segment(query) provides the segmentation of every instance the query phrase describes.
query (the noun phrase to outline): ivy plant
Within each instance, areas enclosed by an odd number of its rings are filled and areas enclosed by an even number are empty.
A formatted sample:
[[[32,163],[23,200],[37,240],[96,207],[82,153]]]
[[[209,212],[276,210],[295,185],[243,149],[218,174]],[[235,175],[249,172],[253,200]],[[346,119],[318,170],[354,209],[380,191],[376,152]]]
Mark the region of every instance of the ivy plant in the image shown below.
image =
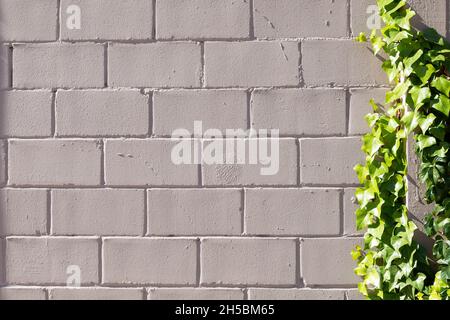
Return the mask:
[[[363,279],[358,286],[361,293],[369,299],[450,299],[450,137],[449,132],[450,98],[450,46],[434,29],[416,30],[411,25],[411,19],[415,14],[403,0],[377,0],[380,16],[385,24],[382,28],[373,30],[369,37],[362,33],[356,39],[362,42],[370,41],[375,54],[385,58],[382,66],[393,88],[387,92],[384,104],[380,105],[371,100],[374,112],[365,116],[371,131],[363,137],[362,149],[366,155],[365,164],[356,166],[355,170],[362,186],[355,191],[359,207],[356,212],[357,229],[366,229],[363,247],[357,247],[351,254],[358,263],[355,273]],[[406,204],[408,167],[407,154],[407,143],[409,135],[414,137],[417,155],[420,161],[419,179],[426,187],[425,201],[434,204],[434,209],[425,217],[425,231],[434,241],[433,253],[427,253],[414,237],[417,226],[409,217]]]

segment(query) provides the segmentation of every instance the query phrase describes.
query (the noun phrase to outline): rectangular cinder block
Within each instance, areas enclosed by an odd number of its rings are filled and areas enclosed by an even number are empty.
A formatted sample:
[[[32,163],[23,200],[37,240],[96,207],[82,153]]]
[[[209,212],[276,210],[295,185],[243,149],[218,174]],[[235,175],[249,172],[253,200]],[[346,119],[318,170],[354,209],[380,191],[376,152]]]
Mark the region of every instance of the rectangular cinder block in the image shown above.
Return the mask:
[[[144,190],[106,189],[78,189],[64,190],[60,190],[52,190],[52,232],[56,235],[133,235],[138,236],[143,235],[144,229],[144,217],[145,211]]]
[[[6,253],[6,279],[8,284],[30,285],[64,285],[69,281],[80,281],[81,284],[88,285],[98,284],[99,278],[98,261],[99,251],[98,240],[95,238],[68,238],[28,237],[24,238],[16,237],[7,238]]]
[[[252,115],[252,127],[256,129],[280,129],[280,135],[300,136],[302,135],[325,136],[334,135],[338,136],[346,134],[346,95],[344,90],[336,89],[281,89],[277,90],[258,90],[254,91],[251,99]]]
[[[350,92],[350,99],[349,122],[349,135],[361,135],[370,132],[370,129],[365,119],[365,116],[370,113],[373,113],[373,109],[370,104],[370,100],[373,99],[375,103],[379,104],[384,105],[385,97],[387,89],[381,88],[374,88],[370,89],[352,89]]]
[[[57,29],[58,7],[57,0],[42,0],[38,1],[32,0],[0,0],[1,16],[1,20],[0,41],[53,41],[57,39]]]
[[[157,39],[218,39],[220,38],[231,39],[249,38],[250,14],[249,1],[245,0],[193,0],[189,1],[169,0],[157,0],[156,6],[157,10],[156,14],[157,18]]]
[[[142,94],[137,90],[100,90],[90,91],[84,90],[58,91],[56,95],[56,134],[59,136],[145,136],[149,131],[150,120],[149,119],[149,97]]]
[[[16,90],[12,91],[0,91],[0,112],[2,119],[0,123],[0,136],[9,137],[47,137],[51,135],[52,131],[51,117],[52,99],[52,91],[36,90],[31,91],[27,90]]]
[[[187,88],[200,87],[201,69],[201,49],[199,44],[191,42],[160,42],[162,43],[139,44],[113,44],[109,45],[108,54],[108,76],[109,74],[108,84],[113,87],[183,87]]]
[[[316,235],[338,235],[340,231],[340,192],[336,189],[246,189],[245,206],[246,210],[245,221],[246,228],[245,233],[251,235],[293,235],[297,236]]]
[[[153,26],[153,10],[152,1],[144,0],[123,0],[119,1],[101,0],[61,0],[61,38],[65,40],[143,40],[152,38]],[[80,22],[79,28],[76,24],[78,10],[79,10]]]
[[[334,289],[273,289],[257,288],[253,288],[249,290],[249,300],[344,300],[344,290]]]
[[[70,44],[52,43],[50,44],[15,44],[13,52],[13,61],[14,67],[13,71],[14,87],[21,88],[79,88],[104,87],[105,83],[104,68],[104,45],[100,44]]]
[[[348,9],[346,0],[316,0],[312,1],[308,0],[255,0],[253,13],[255,28],[255,36],[259,38],[290,38],[321,37],[334,38],[347,36],[347,13]]]
[[[48,208],[47,204],[48,196],[48,191],[43,189],[2,189],[0,192],[0,236],[19,235],[42,235],[47,233],[47,212]]]
[[[0,46],[0,89],[3,89],[10,88],[12,84],[11,83],[11,76],[12,68],[11,53],[12,49],[8,46],[4,44],[3,44],[1,45]]]
[[[95,287],[90,288],[49,288],[49,299],[52,300],[143,300],[144,296],[144,292],[143,289],[137,288],[113,288]]]
[[[311,185],[345,185],[358,184],[357,174],[354,171],[354,166],[364,161],[364,155],[361,150],[361,141],[359,137],[355,138],[338,138],[300,139],[300,161],[301,183]]]
[[[387,84],[387,77],[381,67],[382,61],[371,52],[369,45],[357,43],[353,40],[304,40],[302,43],[302,57],[303,77],[306,85],[311,86],[335,85],[340,86],[370,86]]]
[[[149,228],[148,233],[152,235],[236,235],[241,234],[242,202],[242,194],[241,190],[235,189],[217,189],[213,190],[201,189],[152,189],[148,191],[148,224]]]
[[[202,168],[204,185],[211,186],[297,186],[297,181],[298,167],[297,162],[298,148],[294,139],[248,139],[239,138],[235,139],[213,139],[204,141],[203,154],[208,155],[214,152],[210,150],[223,150],[223,156],[217,157],[212,157],[205,160]]]
[[[105,284],[126,285],[130,284],[155,285],[194,285],[196,281],[197,259],[197,243],[195,240],[175,239],[166,238],[162,239],[157,239],[143,238],[139,239],[127,238],[107,238],[104,240],[103,255],[103,281]]]
[[[244,300],[244,292],[240,289],[211,288],[150,288],[148,292],[148,300]]]
[[[172,186],[189,186],[198,185],[199,181],[199,165],[195,164],[177,164],[172,161],[172,153],[178,142],[167,139],[147,139],[145,140],[132,139],[128,140],[107,140],[105,148],[105,161],[106,185],[118,185],[122,186],[127,185]],[[187,142],[193,151],[194,139]]]
[[[91,140],[68,140],[60,139],[58,140],[9,140],[9,174],[10,184],[15,185],[33,185],[37,186],[54,185],[99,185],[101,172],[101,153],[100,146],[97,141]]]
[[[247,129],[247,92],[243,90],[169,90],[155,92],[153,98],[153,110],[154,134],[168,136],[173,134],[176,129],[186,129],[193,135],[197,135],[194,131],[194,121],[201,122],[201,134],[207,135],[209,129],[215,129],[220,130],[222,135],[225,135],[227,129]]]
[[[38,287],[13,286],[4,287],[0,288],[0,300],[46,300],[46,294],[44,288]]]
[[[351,286],[356,285],[359,279],[352,270],[356,267],[356,263],[352,258],[350,252],[358,245],[362,245],[362,239],[358,238],[332,238],[324,239],[303,239],[301,243],[301,259],[302,263],[301,270],[304,282],[308,286],[318,285],[325,286]]]
[[[205,43],[205,78],[207,87],[244,87],[265,86],[269,87],[274,86],[294,86],[299,85],[299,43],[295,41],[252,41],[250,42],[209,42]]]
[[[296,284],[296,276],[295,272],[296,268],[296,241],[289,239],[262,239],[216,238],[202,239],[201,250],[202,269],[201,280],[201,284],[206,285],[273,285],[284,286]]]

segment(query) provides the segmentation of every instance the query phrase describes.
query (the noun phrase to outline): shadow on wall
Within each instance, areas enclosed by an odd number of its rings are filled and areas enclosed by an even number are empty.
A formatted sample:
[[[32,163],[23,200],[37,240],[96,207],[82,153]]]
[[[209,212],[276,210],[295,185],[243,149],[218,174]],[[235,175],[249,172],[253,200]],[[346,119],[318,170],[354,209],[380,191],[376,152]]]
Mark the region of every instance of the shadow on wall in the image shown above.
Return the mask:
[[[408,0],[408,2],[412,8],[416,13],[415,17],[413,17],[412,22],[413,26],[417,29],[422,31],[428,28],[433,28],[437,30],[437,32],[448,39],[449,39],[449,23],[445,20],[447,20],[447,12],[449,12],[450,6],[449,1],[421,0]]]
[[[424,196],[426,191],[425,187],[418,178],[420,162],[415,153],[415,141],[411,135],[408,142],[408,178],[408,208],[411,219],[415,222],[419,229],[415,232],[415,240],[422,245],[430,256],[432,256],[432,249],[435,242],[424,233],[424,218],[432,209],[434,205],[426,203]],[[431,28],[436,29],[440,35],[449,41],[449,22],[438,18],[439,15],[436,15],[436,10],[443,11],[439,14],[444,14],[445,17],[450,8],[450,2],[446,1],[443,8],[437,8],[431,5],[430,1],[416,0],[409,0],[410,7],[417,13],[412,20],[412,26],[416,29],[422,31]],[[431,12],[429,9],[430,7],[434,9]]]

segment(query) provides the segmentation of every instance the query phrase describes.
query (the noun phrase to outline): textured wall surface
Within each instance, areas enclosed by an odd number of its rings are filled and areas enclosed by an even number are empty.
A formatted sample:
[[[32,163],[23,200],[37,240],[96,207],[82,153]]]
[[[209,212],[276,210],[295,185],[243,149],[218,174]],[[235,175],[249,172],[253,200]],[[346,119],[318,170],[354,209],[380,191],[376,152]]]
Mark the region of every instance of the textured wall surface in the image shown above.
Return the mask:
[[[362,115],[370,111],[367,101],[371,98],[382,101],[387,84],[378,59],[364,46],[351,39],[376,21],[371,0],[0,0],[0,155],[0,299],[359,299],[350,251],[362,238],[355,230],[353,194],[357,181],[352,167],[363,158],[360,150],[360,135],[367,131]],[[261,164],[223,164],[197,163],[176,165],[170,157],[176,143],[170,138],[173,131],[182,127],[193,133],[194,121],[202,121],[203,129],[279,129],[279,170],[273,175],[261,175]],[[447,33],[447,4],[445,0],[413,0],[420,16],[415,21],[437,28],[441,34]],[[412,180],[410,205],[419,215],[423,212],[417,185]],[[194,133],[191,142],[204,148],[216,140]]]

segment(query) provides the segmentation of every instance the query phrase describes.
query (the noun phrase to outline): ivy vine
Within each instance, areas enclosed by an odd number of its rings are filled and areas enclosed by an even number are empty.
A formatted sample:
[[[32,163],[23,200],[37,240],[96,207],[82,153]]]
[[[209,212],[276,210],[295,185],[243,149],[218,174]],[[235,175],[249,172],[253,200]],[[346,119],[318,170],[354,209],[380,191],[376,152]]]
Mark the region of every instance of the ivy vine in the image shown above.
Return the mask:
[[[376,55],[381,54],[386,57],[382,65],[392,86],[383,105],[378,105],[372,99],[373,112],[365,117],[372,131],[364,136],[362,149],[366,155],[365,165],[357,165],[355,169],[362,187],[357,189],[356,196],[359,206],[356,212],[357,229],[366,229],[363,248],[358,246],[351,254],[358,263],[355,273],[363,279],[358,286],[361,293],[369,299],[418,299],[425,300],[450,299],[450,134],[449,130],[450,100],[450,46],[433,28],[422,31],[412,28],[410,21],[415,14],[403,0],[377,0],[380,16],[385,24],[381,29],[372,30],[369,40]],[[420,161],[419,178],[426,187],[425,199],[429,203],[434,203],[434,210],[425,217],[425,230],[428,236],[434,240],[433,252],[429,255],[413,237],[418,226],[409,218],[406,204],[407,186],[407,139],[412,133],[416,143],[416,152]],[[356,40],[363,42],[368,41],[365,34],[361,33]]]

